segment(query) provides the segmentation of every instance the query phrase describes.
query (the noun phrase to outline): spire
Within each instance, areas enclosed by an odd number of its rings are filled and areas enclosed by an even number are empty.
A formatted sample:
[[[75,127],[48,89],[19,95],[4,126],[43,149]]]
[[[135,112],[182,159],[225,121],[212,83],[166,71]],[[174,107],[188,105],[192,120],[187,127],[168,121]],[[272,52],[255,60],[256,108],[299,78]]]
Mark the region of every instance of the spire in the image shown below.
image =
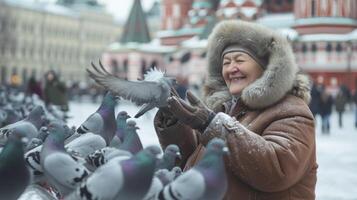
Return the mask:
[[[148,28],[145,15],[142,8],[140,0],[134,0],[134,4],[133,5],[126,23],[124,29],[124,31],[121,37],[120,42],[123,43],[133,42],[142,43],[146,43],[150,42],[150,37]]]

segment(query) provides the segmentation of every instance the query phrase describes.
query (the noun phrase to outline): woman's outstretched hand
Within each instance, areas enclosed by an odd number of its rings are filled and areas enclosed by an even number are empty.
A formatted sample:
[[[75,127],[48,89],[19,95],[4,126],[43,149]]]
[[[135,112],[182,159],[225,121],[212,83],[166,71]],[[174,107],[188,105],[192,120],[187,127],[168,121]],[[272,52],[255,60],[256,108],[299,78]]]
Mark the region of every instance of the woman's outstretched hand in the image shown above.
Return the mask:
[[[195,96],[192,92],[188,91],[187,94],[188,103],[181,99],[175,96],[169,97],[167,101],[168,101],[168,108],[173,115],[177,117],[180,122],[185,124],[193,128],[199,130],[202,134],[216,114],[205,105],[204,104],[200,99]]]

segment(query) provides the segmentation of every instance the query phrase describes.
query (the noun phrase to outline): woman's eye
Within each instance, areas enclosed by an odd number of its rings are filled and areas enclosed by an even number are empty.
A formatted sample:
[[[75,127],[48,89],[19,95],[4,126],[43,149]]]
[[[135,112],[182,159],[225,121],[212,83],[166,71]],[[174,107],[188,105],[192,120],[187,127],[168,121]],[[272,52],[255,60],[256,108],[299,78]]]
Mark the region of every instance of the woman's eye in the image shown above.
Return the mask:
[[[223,65],[229,65],[231,63],[227,62],[224,62]]]

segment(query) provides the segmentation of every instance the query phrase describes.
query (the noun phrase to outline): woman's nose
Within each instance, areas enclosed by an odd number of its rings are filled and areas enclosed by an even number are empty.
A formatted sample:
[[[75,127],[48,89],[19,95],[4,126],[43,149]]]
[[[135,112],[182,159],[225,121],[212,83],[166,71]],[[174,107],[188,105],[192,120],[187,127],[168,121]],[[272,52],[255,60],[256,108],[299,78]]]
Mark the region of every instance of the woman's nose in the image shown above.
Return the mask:
[[[240,71],[238,67],[235,62],[232,62],[229,67],[229,73],[235,73]]]

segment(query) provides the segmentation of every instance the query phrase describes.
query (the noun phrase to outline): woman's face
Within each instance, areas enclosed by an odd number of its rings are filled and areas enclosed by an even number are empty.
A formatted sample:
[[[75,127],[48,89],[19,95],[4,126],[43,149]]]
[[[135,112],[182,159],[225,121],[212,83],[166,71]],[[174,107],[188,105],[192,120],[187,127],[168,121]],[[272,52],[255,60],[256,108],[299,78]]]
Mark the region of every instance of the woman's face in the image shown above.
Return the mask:
[[[242,52],[231,52],[224,55],[223,59],[222,68],[222,74],[230,93],[233,95],[240,95],[243,89],[253,82],[263,74],[263,70],[256,61],[247,54]]]

